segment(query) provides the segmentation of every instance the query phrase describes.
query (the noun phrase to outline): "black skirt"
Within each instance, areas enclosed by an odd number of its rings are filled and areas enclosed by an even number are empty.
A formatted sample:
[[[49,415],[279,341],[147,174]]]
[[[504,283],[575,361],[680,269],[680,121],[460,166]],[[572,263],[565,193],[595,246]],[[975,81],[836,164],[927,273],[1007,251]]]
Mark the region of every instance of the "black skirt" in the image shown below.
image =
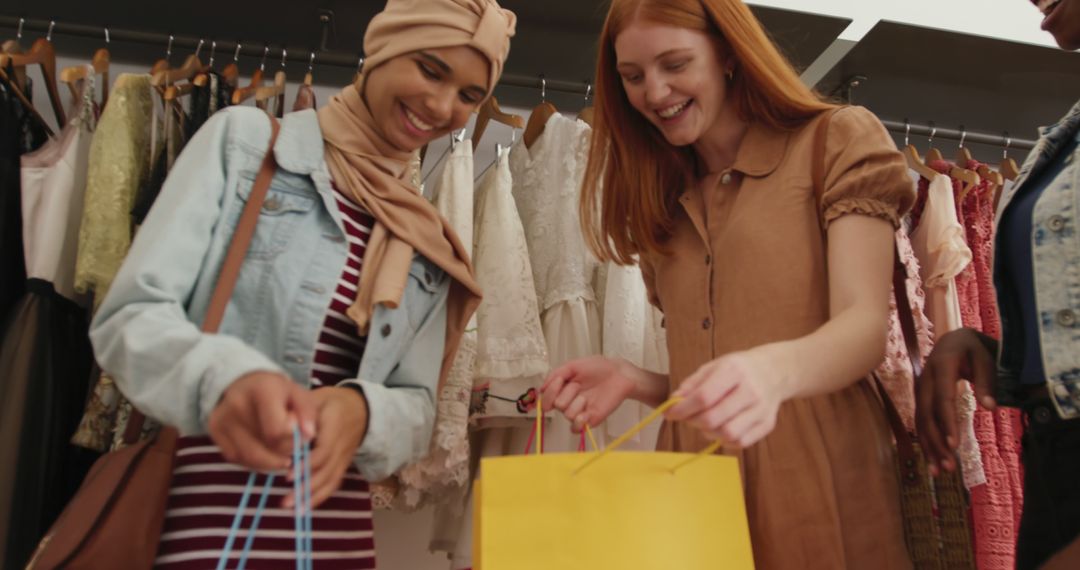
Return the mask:
[[[0,347],[0,466],[0,551],[3,568],[23,568],[40,540],[77,489],[96,456],[93,452],[71,445],[70,440],[79,423],[87,395],[92,358],[86,310],[56,292],[50,282],[36,279],[26,280],[27,292],[11,311]]]

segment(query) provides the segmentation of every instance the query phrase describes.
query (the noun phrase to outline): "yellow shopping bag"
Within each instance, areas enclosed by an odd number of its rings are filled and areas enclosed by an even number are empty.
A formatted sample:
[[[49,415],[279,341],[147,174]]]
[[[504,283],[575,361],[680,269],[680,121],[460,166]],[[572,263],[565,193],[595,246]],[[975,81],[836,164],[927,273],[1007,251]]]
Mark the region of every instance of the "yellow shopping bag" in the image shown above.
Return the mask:
[[[474,485],[474,568],[481,570],[753,570],[753,558],[738,465],[736,458],[712,455],[719,443],[699,454],[671,453],[625,453],[612,451],[676,402],[670,401],[602,452],[539,455],[543,441],[538,412],[538,454],[483,459],[480,478]]]

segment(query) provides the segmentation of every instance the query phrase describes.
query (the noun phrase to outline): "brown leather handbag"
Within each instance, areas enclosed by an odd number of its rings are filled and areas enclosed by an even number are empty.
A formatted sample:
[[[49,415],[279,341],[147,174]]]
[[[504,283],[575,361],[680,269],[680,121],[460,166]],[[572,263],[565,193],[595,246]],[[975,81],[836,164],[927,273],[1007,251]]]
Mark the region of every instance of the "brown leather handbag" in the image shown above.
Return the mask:
[[[95,463],[78,491],[42,540],[26,570],[80,569],[95,570],[148,569],[153,567],[159,543],[171,480],[178,435],[174,428],[165,428],[156,437],[104,455]],[[226,305],[234,289],[241,265],[251,242],[261,209],[276,168],[273,149],[279,129],[279,123],[271,117],[272,131],[269,147],[231,242],[209,306],[203,328],[208,333],[216,332],[222,320]],[[133,413],[125,439],[139,433],[144,417]]]
[[[919,570],[962,570],[975,568],[971,531],[968,524],[968,498],[959,471],[944,473],[935,478],[930,476],[925,459],[915,435],[907,430],[895,406],[878,377],[874,374],[873,382],[881,400],[887,421],[894,437],[903,522],[907,548],[915,568]],[[896,300],[897,312],[914,377],[918,377],[922,370],[922,361],[913,314],[906,287],[907,271],[894,241],[893,291]],[[815,197],[820,210],[825,174],[824,158],[828,126],[835,111],[827,111],[817,124],[814,142],[812,172]]]

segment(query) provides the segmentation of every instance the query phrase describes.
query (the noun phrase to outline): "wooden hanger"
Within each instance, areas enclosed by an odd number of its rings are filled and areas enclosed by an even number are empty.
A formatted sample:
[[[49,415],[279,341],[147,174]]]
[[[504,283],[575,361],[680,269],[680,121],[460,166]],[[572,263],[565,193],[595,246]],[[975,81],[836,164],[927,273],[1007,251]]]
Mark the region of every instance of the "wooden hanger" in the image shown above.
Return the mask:
[[[23,92],[13,82],[3,67],[0,67],[0,81],[7,83],[10,89],[23,106],[30,114],[33,119],[39,123],[39,124],[49,137],[53,137],[54,133],[45,120],[36,109]]]
[[[988,180],[993,187],[995,195],[999,192],[1004,183],[1004,178],[1001,173],[994,170],[987,164],[980,164],[976,172],[983,179]]]
[[[197,74],[203,71],[204,67],[199,57],[199,53],[205,40],[200,39],[196,52],[187,58],[181,67],[164,70],[159,72],[152,77],[151,84],[156,87],[165,87],[176,83],[183,80],[190,80]]]
[[[284,72],[287,53],[283,48],[282,52],[281,69],[275,73],[274,83],[270,86],[257,88],[255,95],[256,105],[261,104],[265,105],[271,99],[276,99],[276,105],[275,114],[278,118],[282,118],[284,109],[284,96],[287,80],[285,70]]]
[[[478,146],[489,122],[493,120],[506,125],[514,129],[524,129],[526,126],[526,120],[521,116],[503,112],[499,107],[497,100],[493,95],[479,108],[477,118],[474,125],[474,129],[472,137],[472,143],[474,149]]]
[[[174,42],[174,36],[170,34],[167,46],[165,57],[156,61],[152,67],[150,73],[152,77],[163,71],[170,69],[169,59],[171,59],[173,42]]]
[[[309,66],[303,80],[303,85],[309,87],[313,86],[313,69],[316,53],[315,51],[312,51],[310,55]]]
[[[239,88],[234,92],[232,102],[234,106],[242,103],[255,96],[258,89],[263,86],[263,79],[265,71],[265,66],[266,58],[269,52],[269,46],[264,46],[264,54],[260,66],[252,75],[251,81],[248,86]]]
[[[103,80],[100,84],[98,91],[102,93],[101,104],[103,108],[107,104],[109,83],[110,53],[107,47],[102,47],[95,52],[90,65],[94,73],[102,76]],[[67,84],[76,106],[82,95],[77,86],[78,82],[85,80],[88,74],[87,66],[82,65],[65,68],[60,72],[60,81]],[[105,28],[105,36],[106,46],[110,44],[111,40],[108,28]]]
[[[593,106],[588,105],[592,89],[592,85],[587,83],[585,98],[586,107],[581,110],[577,118],[587,124],[591,127],[594,126],[595,114],[595,110]]]
[[[957,180],[962,182],[960,200],[963,201],[971,190],[980,185],[982,181],[980,175],[975,171],[957,167],[953,167],[950,171],[949,175],[952,179]]]
[[[1005,146],[1003,152],[1003,157],[999,167],[999,171],[1006,180],[1015,181],[1019,176],[1019,169],[1016,162],[1008,156],[1008,151],[1011,144],[1011,138],[1006,131],[1005,135]]]
[[[193,82],[187,82],[181,84],[168,86],[164,92],[164,101],[169,102],[174,101],[185,95],[189,95],[193,90],[195,86]]]
[[[968,148],[964,145],[966,138],[966,129],[961,125],[960,129],[961,131],[961,136],[958,150],[955,161],[957,165],[963,168],[966,168],[967,164],[973,160],[973,158]]]
[[[940,174],[937,171],[930,167],[919,157],[918,152],[915,146],[909,144],[902,151],[907,162],[908,167],[918,173],[921,177],[931,181]]]
[[[40,65],[51,104],[59,125],[66,125],[67,121],[57,85],[57,70],[55,49],[51,41],[51,33],[54,23],[50,23],[50,31],[45,38],[40,38],[36,40],[28,52],[21,54],[0,54],[0,68],[7,68],[9,63],[14,67],[25,67],[36,64]]]
[[[928,138],[928,150],[925,157],[925,163],[929,164],[934,161],[943,160],[943,157],[939,150],[933,146],[933,140],[936,134],[937,129],[932,122],[930,124],[931,132]]]
[[[534,108],[528,120],[523,139],[527,148],[531,148],[534,143],[543,133],[549,118],[559,112],[554,105],[546,101],[546,80],[541,75],[541,103]]]
[[[0,48],[0,52],[7,54],[20,54],[24,52],[21,43],[23,35],[23,27],[25,22],[25,18],[20,18],[18,26],[16,38],[4,42]],[[10,78],[18,89],[25,93],[27,89],[27,79],[25,67],[14,68],[14,77]]]
[[[257,102],[263,102],[280,95],[283,94],[286,84],[286,75],[284,71],[279,70],[275,75],[274,82],[272,85],[258,88],[255,94],[255,98]]]
[[[199,71],[199,72],[192,81],[196,87],[205,87],[209,81],[209,72],[212,71],[214,64],[216,52],[216,40],[212,40],[208,66]]]
[[[242,47],[241,43],[238,40],[234,54],[233,61],[224,68],[221,74],[224,81],[229,85],[235,89],[238,84],[240,74],[238,64],[239,55]]]
[[[909,168],[918,173],[921,177],[931,181],[940,174],[935,170],[927,165],[919,156],[918,150],[914,145],[910,144],[910,124],[905,118],[905,125],[904,148],[902,152]]]

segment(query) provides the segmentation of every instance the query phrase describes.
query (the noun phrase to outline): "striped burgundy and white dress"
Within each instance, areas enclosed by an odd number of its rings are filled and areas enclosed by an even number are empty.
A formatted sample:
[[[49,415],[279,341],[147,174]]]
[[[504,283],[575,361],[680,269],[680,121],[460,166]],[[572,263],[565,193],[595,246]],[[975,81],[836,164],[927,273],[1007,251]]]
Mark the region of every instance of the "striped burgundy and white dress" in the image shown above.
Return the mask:
[[[241,468],[225,462],[216,447],[206,435],[180,438],[156,567],[171,570],[204,570],[216,567],[249,474]],[[346,228],[349,250],[347,262],[330,305],[315,351],[311,382],[313,387],[330,386],[357,374],[365,340],[358,336],[356,326],[344,313],[356,297],[361,264],[374,221],[370,214],[358,209],[334,187],[334,194]],[[368,485],[352,466],[340,490],[313,512],[313,565],[316,570],[371,569],[376,568],[371,500]],[[280,476],[275,478],[270,498],[261,520],[246,567],[255,570],[295,569],[294,510],[279,508],[280,501],[292,488],[292,484]],[[253,493],[240,528],[249,528],[265,478],[260,475],[256,480]],[[241,529],[227,568],[235,568],[247,532]]]

